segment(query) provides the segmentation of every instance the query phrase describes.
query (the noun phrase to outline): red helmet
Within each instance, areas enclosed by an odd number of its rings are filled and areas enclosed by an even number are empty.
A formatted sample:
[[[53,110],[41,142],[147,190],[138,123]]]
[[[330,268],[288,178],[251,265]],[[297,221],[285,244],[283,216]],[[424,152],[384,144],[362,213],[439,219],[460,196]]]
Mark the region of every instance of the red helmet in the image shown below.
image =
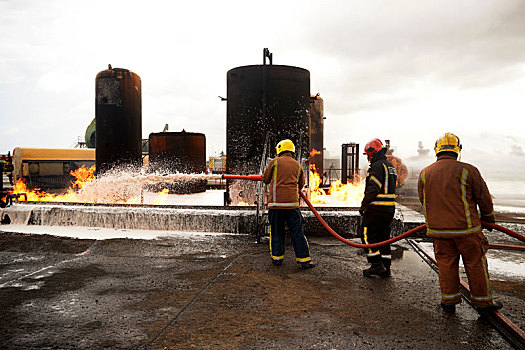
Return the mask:
[[[382,141],[377,138],[370,140],[365,146],[363,154],[368,156],[370,159],[374,157],[379,151],[385,148],[385,147],[382,142]]]

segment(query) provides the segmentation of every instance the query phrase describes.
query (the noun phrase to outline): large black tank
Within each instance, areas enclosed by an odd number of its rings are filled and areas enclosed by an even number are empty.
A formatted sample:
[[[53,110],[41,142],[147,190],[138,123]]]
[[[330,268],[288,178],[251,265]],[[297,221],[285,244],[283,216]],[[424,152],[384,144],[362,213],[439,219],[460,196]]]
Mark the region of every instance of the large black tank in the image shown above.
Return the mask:
[[[324,153],[324,105],[323,100],[318,94],[311,97],[310,104],[310,146],[309,150],[310,154],[309,162],[311,167],[314,166],[316,171],[320,176],[322,181],[324,169],[323,165]]]
[[[97,174],[101,174],[117,166],[125,166],[137,169],[142,165],[141,150],[141,80],[138,75],[126,69],[108,67],[109,69],[99,72],[96,77],[96,166]]]
[[[227,142],[226,146],[227,156],[226,172],[230,174],[256,174],[260,172],[262,156],[265,148],[265,141],[268,140],[267,155],[275,157],[275,144],[282,139],[291,139],[296,147],[296,158],[308,158],[309,144],[310,74],[306,69],[290,66],[266,64],[265,60],[263,65],[253,65],[234,68],[227,72]],[[225,204],[237,205],[241,202],[253,204],[255,199],[255,184],[244,182],[242,186],[237,186],[235,180],[228,180],[225,200]]]
[[[169,132],[151,133],[149,136],[148,148],[149,146],[149,168],[150,172],[173,173],[201,174],[206,172],[206,139],[204,134],[188,132],[182,129],[182,132]],[[190,180],[192,181],[177,182],[169,184],[159,184],[155,189],[167,188],[173,193],[193,193],[206,191],[206,180]]]

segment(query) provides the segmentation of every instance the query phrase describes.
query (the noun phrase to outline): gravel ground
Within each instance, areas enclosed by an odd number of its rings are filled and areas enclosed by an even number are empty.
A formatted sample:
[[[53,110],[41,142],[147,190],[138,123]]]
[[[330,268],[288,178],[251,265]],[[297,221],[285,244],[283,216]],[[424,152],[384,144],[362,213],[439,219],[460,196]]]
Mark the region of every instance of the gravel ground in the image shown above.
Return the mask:
[[[316,349],[327,348],[404,349],[508,349],[512,348],[487,322],[464,302],[459,306],[455,315],[444,314],[438,306],[440,296],[436,274],[404,242],[394,245],[393,277],[386,279],[363,278],[361,270],[366,267],[364,253],[328,237],[311,237],[309,241],[316,267],[308,270],[298,268],[290,245],[283,266],[270,265],[266,244],[255,244],[253,237],[241,235],[209,235],[170,237],[147,240],[116,239],[96,240],[0,232],[0,341],[2,349],[209,349]],[[524,299],[511,294],[501,296],[512,317],[522,313]]]

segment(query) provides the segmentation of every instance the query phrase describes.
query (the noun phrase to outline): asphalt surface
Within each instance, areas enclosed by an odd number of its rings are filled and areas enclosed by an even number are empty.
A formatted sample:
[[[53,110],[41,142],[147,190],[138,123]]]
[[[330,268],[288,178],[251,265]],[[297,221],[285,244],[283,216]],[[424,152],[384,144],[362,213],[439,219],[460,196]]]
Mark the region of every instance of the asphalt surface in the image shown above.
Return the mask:
[[[267,244],[255,244],[252,236],[215,234],[174,236],[148,240],[117,239],[97,240],[2,232],[0,228],[0,344],[2,349],[356,349],[512,349],[511,345],[465,302],[460,305],[455,315],[446,314],[439,308],[440,294],[436,274],[404,242],[394,245],[393,277],[387,279],[365,278],[360,271],[367,266],[362,250],[349,247],[330,237],[313,237],[308,239],[316,268],[302,270],[296,265],[292,247],[288,246],[284,265],[275,267],[270,263]],[[499,293],[507,307],[515,313],[522,313],[524,298]]]

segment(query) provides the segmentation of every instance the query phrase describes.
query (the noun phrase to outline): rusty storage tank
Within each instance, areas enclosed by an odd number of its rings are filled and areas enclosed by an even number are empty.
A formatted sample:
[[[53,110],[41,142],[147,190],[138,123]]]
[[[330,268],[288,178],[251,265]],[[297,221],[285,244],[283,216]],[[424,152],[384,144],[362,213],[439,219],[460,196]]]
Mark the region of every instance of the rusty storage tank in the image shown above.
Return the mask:
[[[201,174],[206,172],[206,139],[204,134],[200,133],[187,132],[183,129],[182,132],[167,132],[151,133],[149,136],[148,146],[149,152],[149,171],[153,172],[168,173],[176,173]],[[194,193],[206,191],[207,180],[192,180],[190,181],[178,182],[167,184],[159,184],[149,190],[158,190],[164,188],[168,188],[171,193]]]
[[[141,151],[141,80],[138,75],[126,69],[118,68],[113,68],[109,65],[107,70],[99,72],[96,77],[96,169],[98,174],[104,173],[116,166],[126,166],[138,169],[142,164]]]
[[[324,150],[324,103],[322,98],[317,94],[310,98],[310,143],[309,154],[310,156],[309,161],[310,167],[314,166],[322,181],[323,177],[324,167],[323,168]]]
[[[272,64],[271,55],[266,48],[263,55],[263,65],[252,65],[233,68],[227,72],[227,130],[226,151],[227,157],[226,172],[230,174],[260,174],[263,154],[266,150],[267,156],[275,157],[275,144],[282,139],[291,139],[296,147],[296,159],[308,157],[309,147],[309,115],[310,93],[310,74],[308,70],[298,67]],[[254,204],[256,183],[243,182],[239,185],[239,180],[228,180],[225,197],[225,205],[236,205],[242,202]],[[266,57],[270,57],[270,64],[266,64]]]

